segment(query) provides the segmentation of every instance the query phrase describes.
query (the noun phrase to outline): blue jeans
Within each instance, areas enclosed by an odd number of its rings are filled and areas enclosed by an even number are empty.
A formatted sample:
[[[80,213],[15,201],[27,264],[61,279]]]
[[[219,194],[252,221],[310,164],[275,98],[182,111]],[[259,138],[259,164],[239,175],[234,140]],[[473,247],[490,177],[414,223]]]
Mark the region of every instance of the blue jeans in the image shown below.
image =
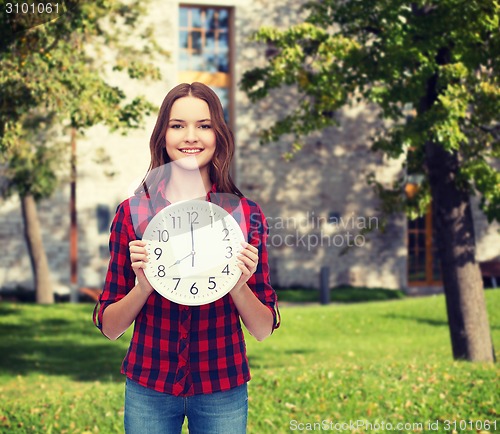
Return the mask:
[[[189,434],[246,434],[248,404],[247,383],[227,391],[184,397],[175,396],[159,392],[142,386],[127,378],[126,383],[124,424],[126,434],[177,434],[181,433],[184,417],[188,419]]]

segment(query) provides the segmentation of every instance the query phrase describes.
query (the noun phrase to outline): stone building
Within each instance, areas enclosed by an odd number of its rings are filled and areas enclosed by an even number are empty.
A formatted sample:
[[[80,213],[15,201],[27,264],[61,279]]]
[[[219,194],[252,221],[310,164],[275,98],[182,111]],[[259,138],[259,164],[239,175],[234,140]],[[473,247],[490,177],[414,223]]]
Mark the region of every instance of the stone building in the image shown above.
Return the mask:
[[[238,87],[242,72],[265,62],[265,48],[250,41],[251,34],[261,25],[288,26],[300,20],[299,2],[292,0],[241,0],[191,1],[152,0],[148,19],[155,24],[158,42],[172,54],[159,65],[163,78],[162,83],[146,83],[140,87],[120,76],[112,76],[133,95],[142,93],[159,106],[166,92],[179,82],[202,81],[214,88],[221,98],[236,137],[237,149],[234,167],[235,182],[245,194],[259,203],[268,219],[271,231],[269,246],[273,282],[275,286],[318,288],[321,266],[330,266],[330,286],[347,285],[412,290],[417,287],[440,288],[440,283],[433,253],[430,217],[409,224],[403,215],[391,217],[384,232],[380,230],[379,200],[365,179],[373,171],[380,182],[389,185],[400,174],[401,164],[370,151],[370,137],[378,121],[373,110],[364,106],[338,112],[341,127],[329,129],[311,138],[293,161],[286,163],[281,155],[288,149],[287,141],[260,147],[257,136],[259,130],[270,125],[295,98],[289,91],[278,92],[264,102],[252,105]],[[145,173],[149,162],[149,139],[155,120],[154,116],[147,120],[145,128],[122,136],[110,133],[102,127],[95,127],[77,140],[78,170],[76,202],[78,215],[78,287],[102,287],[108,260],[109,225],[117,205],[131,194]],[[66,287],[70,284],[69,185],[63,185],[52,198],[40,204],[40,218],[54,282]],[[4,253],[0,268],[0,288],[32,287],[31,270],[23,235],[20,207],[16,197],[0,203],[0,236]],[[478,258],[481,262],[500,256],[500,238],[497,225],[488,225],[475,205]],[[100,147],[110,156],[110,164],[98,164]]]

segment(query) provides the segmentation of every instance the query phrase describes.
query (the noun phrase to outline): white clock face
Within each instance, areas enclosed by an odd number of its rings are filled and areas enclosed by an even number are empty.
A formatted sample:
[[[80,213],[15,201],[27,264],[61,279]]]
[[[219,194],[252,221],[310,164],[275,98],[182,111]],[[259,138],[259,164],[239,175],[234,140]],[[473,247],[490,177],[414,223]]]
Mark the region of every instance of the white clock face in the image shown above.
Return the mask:
[[[210,202],[199,200],[190,200],[173,204],[160,211],[149,223],[143,235],[143,240],[147,242],[146,249],[149,255],[145,273],[148,280],[156,291],[169,300],[183,305],[200,305],[212,302],[226,295],[234,286],[242,274],[237,264],[237,256],[242,247],[241,243],[245,240],[242,230],[234,218],[221,207]]]

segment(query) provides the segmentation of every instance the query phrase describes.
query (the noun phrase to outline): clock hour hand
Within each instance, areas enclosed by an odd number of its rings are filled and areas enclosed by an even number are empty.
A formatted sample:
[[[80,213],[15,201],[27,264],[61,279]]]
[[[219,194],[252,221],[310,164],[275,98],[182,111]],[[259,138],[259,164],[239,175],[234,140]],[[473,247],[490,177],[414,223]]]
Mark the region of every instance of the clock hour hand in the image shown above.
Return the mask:
[[[170,268],[181,263],[184,260],[190,256],[193,256],[194,258],[194,251],[193,251],[184,257],[178,260],[172,264],[169,268]]]

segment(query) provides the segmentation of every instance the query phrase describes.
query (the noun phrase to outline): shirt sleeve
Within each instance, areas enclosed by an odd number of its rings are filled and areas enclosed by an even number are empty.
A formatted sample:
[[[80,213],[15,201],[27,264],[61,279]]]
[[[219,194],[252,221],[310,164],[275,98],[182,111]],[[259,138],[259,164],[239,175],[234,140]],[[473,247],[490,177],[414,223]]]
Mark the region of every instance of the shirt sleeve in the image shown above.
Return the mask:
[[[270,309],[273,315],[273,331],[280,326],[280,316],[278,304],[277,295],[270,282],[270,273],[268,260],[267,241],[269,233],[269,228],[263,212],[257,204],[256,207],[252,207],[252,212],[250,216],[250,229],[248,233],[248,237],[249,243],[258,249],[259,260],[256,271],[247,282],[248,285],[260,301]]]
[[[129,247],[129,243],[135,236],[127,202],[123,202],[118,207],[110,229],[110,237],[109,244],[110,258],[103,290],[95,307],[93,316],[94,324],[102,331],[102,324],[103,314],[105,310],[109,305],[122,299],[135,285],[135,274],[131,266]]]

